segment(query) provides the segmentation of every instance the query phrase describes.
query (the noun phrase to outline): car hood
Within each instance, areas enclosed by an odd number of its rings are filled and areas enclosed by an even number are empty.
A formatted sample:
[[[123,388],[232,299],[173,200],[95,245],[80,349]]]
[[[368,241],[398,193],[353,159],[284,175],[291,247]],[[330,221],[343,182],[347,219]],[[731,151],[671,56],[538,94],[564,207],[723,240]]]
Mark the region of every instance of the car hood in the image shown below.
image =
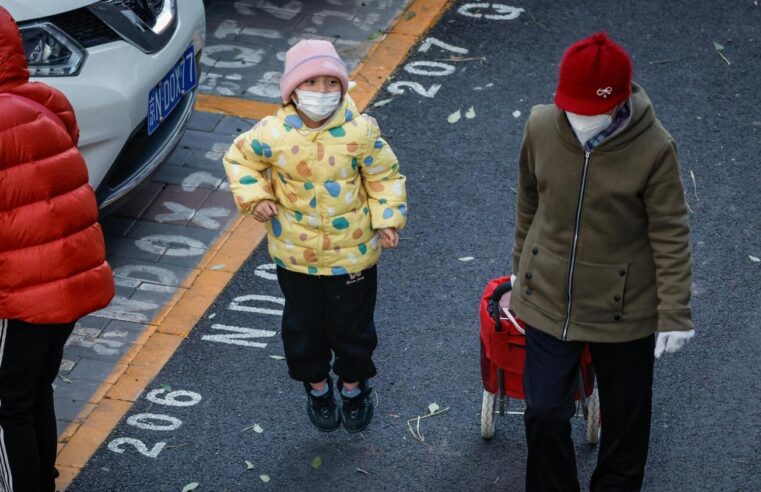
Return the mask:
[[[55,15],[95,3],[97,0],[36,0],[32,1],[28,0],[0,0],[0,4],[8,10],[18,23],[19,22]]]

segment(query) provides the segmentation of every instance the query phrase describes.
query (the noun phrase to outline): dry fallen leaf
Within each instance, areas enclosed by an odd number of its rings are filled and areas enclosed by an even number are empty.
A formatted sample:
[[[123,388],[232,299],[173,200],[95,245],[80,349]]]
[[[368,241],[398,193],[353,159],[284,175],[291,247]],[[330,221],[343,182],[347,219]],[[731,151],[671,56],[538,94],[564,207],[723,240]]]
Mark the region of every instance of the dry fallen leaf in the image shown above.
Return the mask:
[[[187,484],[182,490],[182,492],[190,492],[195,490],[198,488],[199,484],[198,482],[194,482]]]
[[[461,118],[461,112],[462,111],[458,110],[456,112],[449,115],[447,119],[448,122],[452,124],[457,123]]]
[[[415,439],[422,443],[430,446],[425,440],[420,428],[421,420],[432,417],[437,416],[449,411],[449,406],[441,410],[438,405],[439,404],[433,403],[428,406],[429,413],[424,415],[418,416],[407,420],[408,429]],[[415,424],[413,427],[413,421]]]
[[[392,101],[393,100],[389,98],[389,99],[380,100],[373,104],[373,107],[381,107],[386,105]]]
[[[261,475],[260,476],[260,480],[265,483],[269,483],[271,480],[268,474],[263,474]]]
[[[761,262],[761,259],[757,257],[750,255],[749,254],[749,258],[751,261],[756,263]]]
[[[285,357],[278,355],[270,355],[269,357],[275,360],[284,360],[285,358]]]
[[[246,469],[249,470],[253,469],[254,467],[253,463],[247,460],[245,460]]]
[[[316,470],[319,470],[322,465],[322,460],[321,456],[316,456],[313,460],[311,464],[311,467]]]
[[[719,43],[715,41],[713,41],[713,45],[716,51],[723,60],[729,65],[731,65],[731,61],[722,53],[725,49],[725,47]]]
[[[457,259],[462,262],[466,262],[473,261],[475,258],[471,256],[465,256],[467,257],[462,257]]]
[[[467,119],[471,119],[475,118],[476,114],[474,107],[471,106],[467,112],[465,114],[465,118]]]
[[[258,424],[253,424],[242,429],[241,432],[245,432],[251,430],[252,430],[257,433],[261,433],[263,432],[263,428]]]

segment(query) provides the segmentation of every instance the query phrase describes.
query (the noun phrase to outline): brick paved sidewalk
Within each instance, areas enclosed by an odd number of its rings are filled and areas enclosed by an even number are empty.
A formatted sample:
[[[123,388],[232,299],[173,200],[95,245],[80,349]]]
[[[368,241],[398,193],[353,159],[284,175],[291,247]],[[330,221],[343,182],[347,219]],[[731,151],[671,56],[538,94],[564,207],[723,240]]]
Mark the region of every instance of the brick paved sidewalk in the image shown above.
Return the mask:
[[[409,2],[405,0],[331,0],[273,1],[259,0],[235,1],[216,0],[209,3],[207,18],[207,47],[202,61],[204,72],[200,84],[201,91],[226,96],[246,97],[271,102],[279,102],[279,80],[287,49],[304,38],[318,38],[333,41],[351,72],[365,56],[376,38],[389,27]]]

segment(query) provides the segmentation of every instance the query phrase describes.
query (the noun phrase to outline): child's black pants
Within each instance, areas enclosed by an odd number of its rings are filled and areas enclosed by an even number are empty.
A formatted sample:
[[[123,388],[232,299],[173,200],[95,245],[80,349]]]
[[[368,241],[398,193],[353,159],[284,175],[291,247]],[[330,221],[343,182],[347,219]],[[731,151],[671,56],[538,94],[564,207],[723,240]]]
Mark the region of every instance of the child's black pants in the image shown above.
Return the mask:
[[[307,383],[322,381],[328,376],[334,354],[333,372],[343,381],[354,382],[366,380],[376,375],[376,369],[372,361],[372,355],[377,345],[374,317],[377,288],[377,268],[374,266],[357,274],[330,276],[315,276],[289,271],[278,267],[277,275],[285,300],[282,322],[282,335],[286,360],[290,375],[293,379]]]
[[[655,335],[625,343],[589,343],[596,375],[601,408],[602,429],[597,466],[591,479],[590,491],[639,491],[642,484],[649,446]],[[584,344],[579,342],[565,342],[531,327],[526,327],[526,362],[524,370],[524,387],[526,398],[525,422],[528,453],[526,480],[526,492],[570,491],[579,490],[574,448],[572,440],[570,419],[575,413],[575,397],[580,359]]]
[[[57,434],[52,385],[59,371],[65,342],[73,330],[74,323],[45,325],[31,324],[15,320],[0,320],[0,481],[7,491],[46,492],[56,490],[54,481]]]

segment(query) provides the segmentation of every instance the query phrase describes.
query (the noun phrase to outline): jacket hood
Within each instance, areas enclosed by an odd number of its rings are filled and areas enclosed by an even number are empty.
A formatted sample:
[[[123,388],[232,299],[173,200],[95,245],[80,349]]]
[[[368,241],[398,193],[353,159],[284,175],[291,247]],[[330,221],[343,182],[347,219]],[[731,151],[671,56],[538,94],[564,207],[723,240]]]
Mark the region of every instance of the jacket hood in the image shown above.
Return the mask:
[[[5,92],[13,88],[28,82],[29,76],[28,66],[19,30],[13,18],[7,10],[0,6],[0,92]]]
[[[594,152],[600,151],[604,152],[617,149],[627,144],[649,128],[655,123],[656,119],[654,110],[650,99],[642,87],[635,83],[632,83],[632,92],[631,99],[634,109],[634,113],[631,117],[625,129],[611,138],[603,142]],[[556,114],[555,117],[556,128],[563,139],[567,143],[576,148],[580,148],[580,145],[568,122],[564,111],[556,106],[555,107]]]
[[[346,93],[339,107],[334,114],[324,126],[314,129],[310,129],[303,121],[298,113],[294,104],[290,103],[282,107],[278,112],[276,117],[288,125],[298,130],[311,130],[315,131],[330,130],[341,126],[355,119],[359,116],[359,112],[352,98]]]

